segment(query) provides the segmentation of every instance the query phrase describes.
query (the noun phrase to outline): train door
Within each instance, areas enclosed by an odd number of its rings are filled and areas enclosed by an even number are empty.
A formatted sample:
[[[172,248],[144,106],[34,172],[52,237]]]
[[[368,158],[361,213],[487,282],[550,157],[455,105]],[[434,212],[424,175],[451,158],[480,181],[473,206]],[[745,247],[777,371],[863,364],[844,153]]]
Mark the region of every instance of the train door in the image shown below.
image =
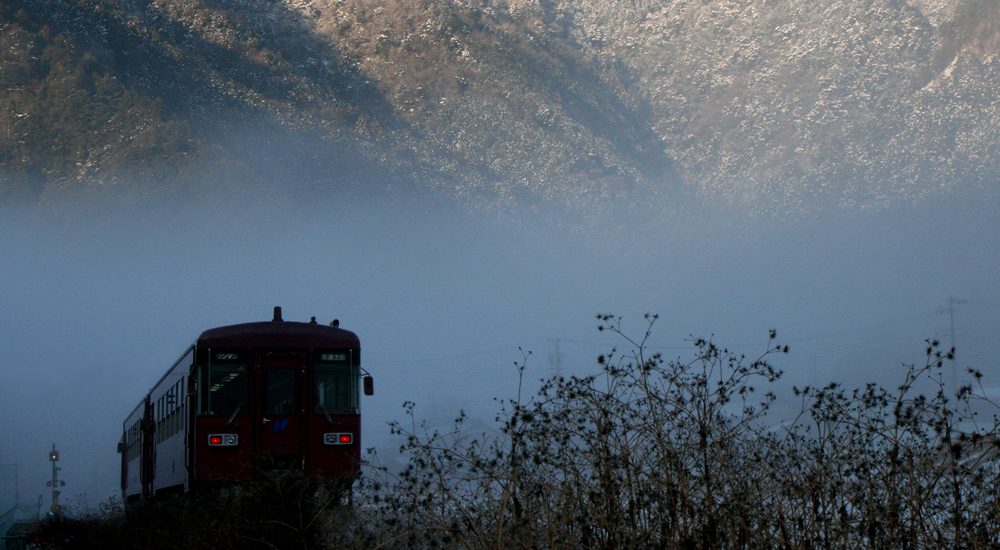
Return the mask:
[[[306,400],[304,395],[306,354],[297,352],[258,352],[256,374],[258,429],[255,452],[259,473],[278,470],[301,470],[306,459],[304,442],[306,425],[303,420]]]
[[[147,394],[144,403],[144,411],[140,426],[141,436],[141,458],[140,471],[141,493],[144,499],[153,496],[153,484],[155,476],[156,448],[155,438],[156,434],[155,407]]]

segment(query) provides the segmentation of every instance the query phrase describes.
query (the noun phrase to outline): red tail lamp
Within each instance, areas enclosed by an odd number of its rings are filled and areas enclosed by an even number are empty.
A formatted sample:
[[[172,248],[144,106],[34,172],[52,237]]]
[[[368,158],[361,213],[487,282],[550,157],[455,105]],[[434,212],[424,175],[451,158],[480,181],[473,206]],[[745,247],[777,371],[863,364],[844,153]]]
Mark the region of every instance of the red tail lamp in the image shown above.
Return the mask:
[[[209,446],[236,446],[238,443],[238,434],[209,434],[208,441]]]
[[[353,443],[353,433],[326,433],[324,436],[324,443],[327,445],[349,445]]]

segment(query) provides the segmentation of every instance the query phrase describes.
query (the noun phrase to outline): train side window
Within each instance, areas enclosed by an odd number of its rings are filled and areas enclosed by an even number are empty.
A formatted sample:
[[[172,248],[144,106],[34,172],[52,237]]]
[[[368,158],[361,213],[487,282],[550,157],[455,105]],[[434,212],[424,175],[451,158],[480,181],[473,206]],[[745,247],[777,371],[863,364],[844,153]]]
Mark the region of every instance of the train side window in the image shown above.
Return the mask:
[[[173,400],[172,421],[172,433],[175,434],[180,432],[180,410],[182,401],[180,388],[181,388],[182,383],[181,379],[175,383],[172,393]]]
[[[164,432],[163,427],[163,397],[160,397],[157,401],[154,409],[155,429],[155,438],[158,443],[162,442],[162,437]]]
[[[180,419],[181,424],[180,431],[187,431],[187,415],[190,402],[188,392],[180,393],[179,402],[181,406]],[[185,388],[190,382],[190,378],[186,381],[182,378],[180,386],[181,389]]]
[[[173,435],[173,402],[172,389],[166,393],[166,417],[164,421],[165,427],[165,439]]]
[[[295,414],[295,370],[284,368],[270,368],[266,374],[266,386],[264,399],[265,405],[265,414],[275,416],[287,416]]]
[[[314,393],[314,411],[319,414],[331,414],[358,414],[357,368],[346,365],[339,365],[317,364],[315,368]]]
[[[230,416],[234,414],[241,415],[246,414],[248,408],[246,404],[248,389],[248,374],[246,364],[214,364],[210,365],[201,365],[198,379],[199,385],[199,407],[198,414],[204,416]]]
[[[132,425],[129,431],[129,443],[128,448],[129,452],[128,457],[129,462],[139,457],[139,444],[140,440],[139,435],[139,420]]]
[[[176,424],[176,395],[175,391],[176,387],[176,382],[167,393],[168,412],[167,419],[167,426],[168,437],[173,436],[176,432],[175,428]]]

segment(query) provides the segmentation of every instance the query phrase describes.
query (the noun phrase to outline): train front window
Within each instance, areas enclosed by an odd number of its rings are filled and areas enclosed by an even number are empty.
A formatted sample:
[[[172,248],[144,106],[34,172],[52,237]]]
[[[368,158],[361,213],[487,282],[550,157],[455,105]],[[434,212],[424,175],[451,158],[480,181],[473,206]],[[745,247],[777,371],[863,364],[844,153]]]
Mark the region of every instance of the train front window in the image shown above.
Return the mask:
[[[246,414],[248,408],[246,403],[248,392],[248,370],[245,364],[214,364],[200,366],[199,383],[199,415],[206,416],[229,416]]]
[[[272,416],[287,416],[295,414],[295,370],[284,368],[271,368],[266,373],[265,414]]]
[[[314,409],[317,414],[358,414],[358,413],[357,368],[346,365],[332,365],[316,364],[315,373]]]

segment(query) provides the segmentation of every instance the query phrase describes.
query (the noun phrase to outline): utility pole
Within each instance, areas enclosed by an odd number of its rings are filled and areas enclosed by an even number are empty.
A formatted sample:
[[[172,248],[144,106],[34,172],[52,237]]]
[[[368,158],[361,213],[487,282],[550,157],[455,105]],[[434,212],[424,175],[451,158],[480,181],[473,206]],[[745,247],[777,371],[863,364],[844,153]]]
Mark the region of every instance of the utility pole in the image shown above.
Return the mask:
[[[950,341],[952,353],[951,366],[951,384],[954,391],[958,392],[958,377],[956,355],[955,351],[956,345],[956,335],[955,328],[954,315],[958,310],[954,307],[957,305],[966,304],[968,300],[958,299],[949,296],[946,302],[949,304],[947,308],[941,307],[936,311],[939,313],[947,313],[949,316],[950,330]]]
[[[549,341],[555,343],[555,351],[549,354],[549,361],[550,365],[554,365],[555,376],[561,376],[562,374],[561,370],[562,360],[563,357],[560,351],[560,338],[549,339]]]
[[[59,461],[59,454],[54,443],[49,454],[49,460],[52,464],[52,479],[47,484],[52,490],[52,497],[50,509],[50,514],[55,515],[59,515],[61,511],[59,504],[58,498],[61,493],[57,488],[61,486],[65,486],[65,481],[58,480],[58,471],[62,469],[55,464]]]

